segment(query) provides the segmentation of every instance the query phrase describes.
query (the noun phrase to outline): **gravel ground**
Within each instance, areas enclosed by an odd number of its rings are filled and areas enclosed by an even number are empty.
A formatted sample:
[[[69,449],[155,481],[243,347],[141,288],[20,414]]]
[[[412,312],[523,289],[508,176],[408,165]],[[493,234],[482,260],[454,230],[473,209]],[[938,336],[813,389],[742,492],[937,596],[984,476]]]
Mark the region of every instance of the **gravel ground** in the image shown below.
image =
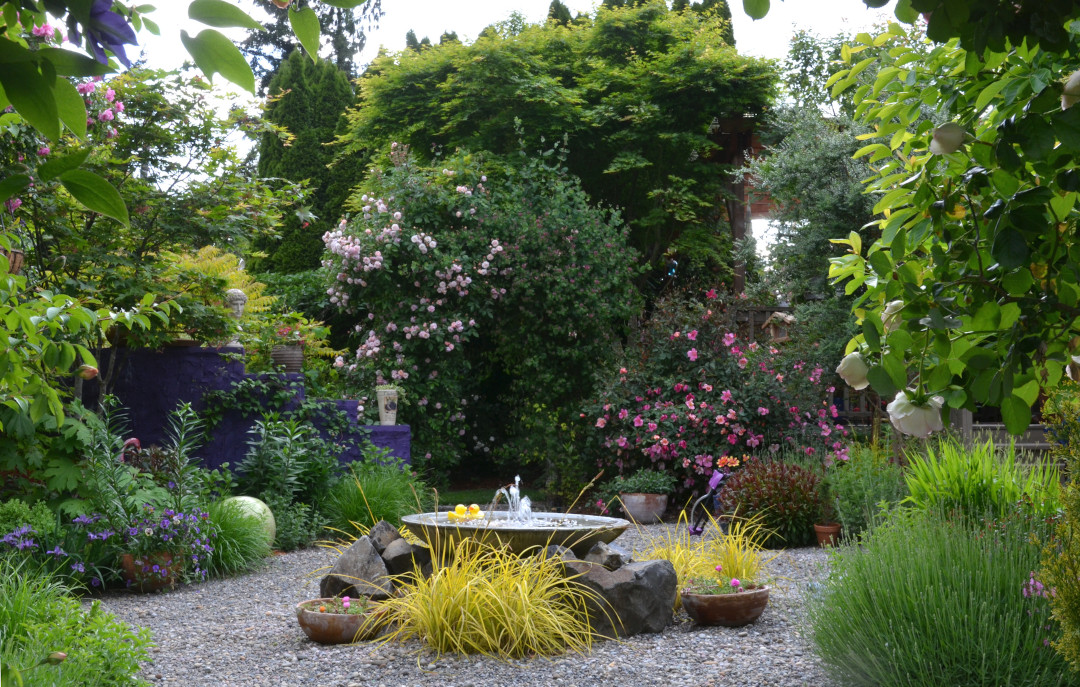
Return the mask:
[[[590,654],[505,661],[483,657],[437,656],[419,644],[322,646],[308,640],[295,620],[294,604],[318,596],[318,578],[312,572],[333,562],[333,552],[316,548],[272,557],[261,571],[248,575],[155,594],[113,593],[102,597],[103,606],[127,622],[152,629],[156,645],[141,675],[155,685],[226,687],[314,685],[332,687],[437,685],[441,687],[636,685],[724,686],[728,685],[825,686],[830,684],[809,645],[800,635],[802,596],[806,581],[824,574],[828,558],[821,549],[808,548],[785,551],[768,566],[772,575],[781,578],[771,591],[768,608],[756,623],[740,628],[698,627],[681,610],[663,633],[638,635],[623,641],[598,641]],[[640,548],[643,536],[659,536],[668,525],[653,525],[644,532],[628,531],[615,542],[625,548]]]

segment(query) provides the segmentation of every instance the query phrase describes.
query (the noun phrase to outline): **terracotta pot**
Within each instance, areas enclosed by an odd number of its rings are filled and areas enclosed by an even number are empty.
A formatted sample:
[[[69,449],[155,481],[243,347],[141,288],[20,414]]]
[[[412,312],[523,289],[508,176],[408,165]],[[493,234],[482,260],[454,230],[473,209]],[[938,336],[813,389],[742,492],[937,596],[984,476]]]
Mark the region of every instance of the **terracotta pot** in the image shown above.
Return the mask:
[[[142,555],[122,554],[120,560],[122,572],[129,589],[142,592],[154,591],[175,585],[182,570],[183,563],[182,559],[174,561],[174,555],[168,551]]]
[[[667,494],[631,493],[620,493],[619,497],[621,501],[624,512],[634,521],[641,524],[650,524],[660,522],[667,506],[668,498]]]
[[[702,625],[717,625],[736,627],[754,622],[761,616],[768,602],[769,590],[768,586],[748,586],[746,591],[729,594],[696,594],[683,589],[681,595],[682,605],[693,620]]]
[[[827,523],[823,524],[814,524],[818,545],[822,547],[835,546],[839,543],[841,525],[837,523]]]
[[[271,357],[275,365],[282,368],[285,373],[301,373],[304,358],[303,349],[300,345],[283,345],[281,346],[274,346],[271,351]]]
[[[376,391],[377,397],[380,420],[380,424],[385,426],[396,424],[396,414],[398,406],[398,392],[393,389],[380,389]]]
[[[325,644],[349,643],[371,639],[377,635],[381,629],[381,623],[375,621],[368,623],[364,622],[383,613],[381,607],[376,606],[374,610],[361,614],[320,613],[318,609],[319,605],[332,600],[325,598],[300,602],[296,607],[297,619],[305,634],[313,641]]]

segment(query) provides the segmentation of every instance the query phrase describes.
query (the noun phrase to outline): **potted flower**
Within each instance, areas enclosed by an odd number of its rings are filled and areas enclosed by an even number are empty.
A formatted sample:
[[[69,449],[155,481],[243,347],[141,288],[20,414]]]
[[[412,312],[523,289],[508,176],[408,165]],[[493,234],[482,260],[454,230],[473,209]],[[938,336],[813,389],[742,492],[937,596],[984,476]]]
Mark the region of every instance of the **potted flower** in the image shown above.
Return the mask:
[[[381,630],[382,607],[364,596],[350,598],[346,597],[322,598],[300,602],[296,608],[298,622],[306,635],[315,642],[327,644],[349,643],[369,639],[375,636]]]
[[[741,626],[755,621],[763,612],[768,602],[769,586],[763,576],[766,561],[762,557],[762,543],[769,533],[762,524],[760,514],[747,519],[733,516],[726,532],[721,532],[711,539],[700,543],[692,570],[697,571],[680,592],[682,606],[693,620],[703,625]],[[719,527],[713,519],[712,529],[719,532]]]
[[[617,476],[608,485],[608,493],[617,493],[624,511],[633,521],[644,524],[660,522],[667,507],[668,496],[673,490],[676,482],[673,475],[644,468],[628,476]]]
[[[380,425],[396,425],[396,415],[398,408],[402,391],[397,385],[391,384],[381,384],[376,386],[376,393],[377,397],[380,421]]]
[[[841,524],[835,521],[829,484],[827,478],[819,484],[821,506],[819,510],[819,515],[814,525],[815,533],[818,545],[822,547],[835,546],[839,541],[841,529]]]
[[[128,586],[139,591],[154,591],[193,577],[205,579],[207,573],[203,565],[205,558],[213,549],[211,544],[214,533],[207,513],[197,509],[187,513],[166,509],[158,510],[149,505],[144,505],[140,516],[131,522],[123,538],[123,552],[120,556],[121,570]]]

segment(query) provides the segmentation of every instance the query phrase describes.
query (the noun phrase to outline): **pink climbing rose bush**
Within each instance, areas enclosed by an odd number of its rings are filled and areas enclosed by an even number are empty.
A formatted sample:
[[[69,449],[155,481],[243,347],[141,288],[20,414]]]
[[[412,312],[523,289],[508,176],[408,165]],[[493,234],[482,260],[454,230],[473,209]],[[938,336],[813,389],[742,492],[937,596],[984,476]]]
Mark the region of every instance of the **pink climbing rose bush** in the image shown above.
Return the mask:
[[[599,396],[583,410],[594,429],[593,443],[598,465],[625,473],[645,466],[674,473],[685,490],[704,484],[714,469],[725,469],[731,457],[797,451],[829,463],[847,459],[848,432],[831,400],[834,389],[822,382],[823,368],[808,361],[789,359],[782,350],[768,343],[745,342],[728,329],[723,304],[716,300],[682,303],[670,298],[659,302],[655,314],[642,330],[639,345],[628,350],[616,373],[607,380]]]

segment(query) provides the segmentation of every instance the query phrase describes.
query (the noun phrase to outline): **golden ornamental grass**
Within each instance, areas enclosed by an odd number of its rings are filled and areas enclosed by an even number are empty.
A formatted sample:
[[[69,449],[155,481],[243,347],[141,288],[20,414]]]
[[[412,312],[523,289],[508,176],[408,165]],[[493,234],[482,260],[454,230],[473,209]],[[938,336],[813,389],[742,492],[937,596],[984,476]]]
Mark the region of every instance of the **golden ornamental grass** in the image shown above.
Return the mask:
[[[413,638],[423,641],[438,653],[479,654],[504,658],[516,658],[531,654],[555,655],[570,651],[584,655],[591,648],[593,636],[588,620],[585,602],[596,595],[572,578],[563,578],[560,559],[535,556],[518,557],[507,550],[465,539],[451,548],[429,578],[414,571],[394,578],[401,593],[383,603],[385,613],[382,619],[392,627],[382,641],[403,641]]]

